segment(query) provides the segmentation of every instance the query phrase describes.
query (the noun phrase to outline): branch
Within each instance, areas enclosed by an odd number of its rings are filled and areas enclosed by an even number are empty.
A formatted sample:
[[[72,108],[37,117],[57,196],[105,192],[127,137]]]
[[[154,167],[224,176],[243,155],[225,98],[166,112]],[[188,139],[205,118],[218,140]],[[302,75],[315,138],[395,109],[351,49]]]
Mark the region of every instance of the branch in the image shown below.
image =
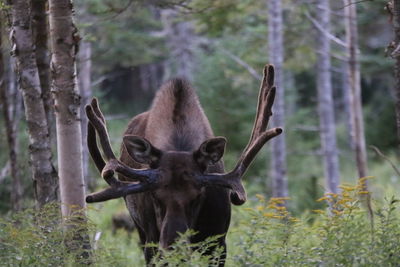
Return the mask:
[[[252,77],[261,82],[262,78],[254,68],[234,54],[220,46],[214,46],[218,49],[224,54],[226,55],[237,63],[243,67],[250,73]]]
[[[351,2],[348,4],[341,7],[335,10],[338,10],[343,9],[349,6],[365,2],[371,2],[375,0],[358,0],[360,1]]]
[[[347,47],[347,44],[343,41],[325,30],[314,18],[312,18],[310,14],[307,11],[304,13],[305,15],[319,31],[332,41],[341,46],[346,47]]]
[[[400,171],[392,161],[379,150],[376,146],[370,145],[369,147],[375,151],[377,155],[378,155],[388,162],[392,167],[399,177],[400,177]]]

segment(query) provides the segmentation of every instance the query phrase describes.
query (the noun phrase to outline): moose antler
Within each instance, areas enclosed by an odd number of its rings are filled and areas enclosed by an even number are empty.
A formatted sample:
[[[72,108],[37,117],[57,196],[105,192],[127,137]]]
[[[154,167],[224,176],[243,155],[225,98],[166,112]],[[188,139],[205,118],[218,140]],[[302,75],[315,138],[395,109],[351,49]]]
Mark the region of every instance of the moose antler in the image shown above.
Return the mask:
[[[155,169],[135,169],[128,166],[116,159],[111,147],[104,117],[98,106],[97,99],[94,98],[90,105],[86,105],[86,112],[89,120],[88,127],[88,145],[89,151],[97,167],[105,181],[111,186],[101,191],[87,196],[86,202],[98,202],[121,197],[131,194],[155,189],[158,185],[159,170]],[[246,194],[241,179],[259,151],[267,141],[282,133],[282,128],[266,129],[272,113],[271,109],[274,101],[276,89],[274,85],[274,68],[271,64],[264,67],[264,75],[261,86],[258,101],[258,105],[254,124],[249,141],[242,153],[235,167],[231,172],[225,173],[197,174],[196,177],[203,186],[218,186],[231,189],[233,193],[232,203],[238,205],[243,204],[246,200]],[[118,180],[114,177],[115,171],[127,177],[137,180],[139,182],[127,182]],[[96,132],[98,133],[100,144],[103,150],[106,161],[103,158],[97,145]]]
[[[89,120],[88,127],[88,145],[89,151],[95,163],[103,178],[110,186],[110,187],[99,192],[91,194],[86,197],[86,202],[90,203],[94,202],[98,202],[121,197],[134,193],[143,192],[155,187],[158,175],[157,170],[147,169],[134,169],[127,166],[123,163],[116,159],[111,147],[104,117],[98,106],[97,98],[93,98],[91,104],[86,106],[86,113]],[[114,177],[114,172],[117,172],[128,177],[136,179],[141,182],[129,182],[121,181]],[[99,140],[107,162],[105,162],[101,154],[97,145],[96,134],[96,130],[99,136]]]
[[[203,184],[226,187],[231,189],[235,195],[234,204],[239,205],[243,204],[246,200],[246,195],[245,190],[242,184],[241,179],[256,155],[266,142],[276,136],[282,133],[282,128],[275,128],[268,130],[266,130],[270,118],[272,114],[272,106],[274,101],[276,89],[274,85],[274,67],[271,65],[266,65],[263,72],[264,76],[261,84],[255,121],[249,141],[242,153],[233,171],[223,174],[217,174],[219,173],[200,175],[198,178]]]

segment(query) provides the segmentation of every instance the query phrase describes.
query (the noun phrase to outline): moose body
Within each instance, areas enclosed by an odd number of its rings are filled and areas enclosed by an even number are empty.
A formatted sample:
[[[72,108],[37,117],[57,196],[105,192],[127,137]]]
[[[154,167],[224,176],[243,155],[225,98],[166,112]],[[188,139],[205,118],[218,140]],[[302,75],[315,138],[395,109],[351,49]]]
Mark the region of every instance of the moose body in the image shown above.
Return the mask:
[[[231,203],[238,205],[243,204],[247,198],[240,179],[259,150],[270,139],[281,133],[281,128],[266,130],[275,94],[275,87],[273,86],[274,70],[269,64],[264,70],[264,77],[261,87],[256,119],[250,140],[233,171],[225,173],[222,158],[227,140],[222,137],[214,137],[209,122],[202,109],[194,89],[183,79],[175,79],[164,84],[157,94],[149,111],[139,114],[131,120],[124,135],[120,159],[116,159],[110,147],[104,118],[95,99],[85,108],[89,119],[88,130],[88,147],[97,167],[110,187],[100,192],[87,196],[87,202],[98,202],[120,197],[124,197],[127,207],[139,233],[141,244],[159,243],[161,247],[168,248],[180,234],[191,228],[196,232],[189,240],[194,243],[202,241],[209,237],[219,235],[217,245],[225,250],[219,264],[224,265],[226,250],[225,237],[228,230],[231,216]],[[147,246],[143,246],[146,261],[149,265],[156,250]],[[104,161],[97,146],[96,131],[99,136],[106,160]],[[212,253],[216,247],[211,247],[206,253]],[[118,173],[118,179],[113,176]]]
[[[124,135],[126,136],[133,135],[143,137],[156,148],[165,151],[157,164],[164,169],[166,174],[161,178],[165,184],[156,190],[125,196],[126,205],[137,227],[142,244],[151,243],[160,243],[162,247],[166,248],[173,242],[179,232],[182,233],[189,229],[193,229],[197,234],[192,237],[192,242],[200,242],[210,236],[222,235],[219,240],[219,245],[225,247],[225,235],[228,229],[231,215],[229,189],[218,187],[199,187],[188,174],[196,168],[207,168],[207,172],[220,173],[224,172],[223,163],[219,161],[212,165],[202,166],[198,163],[195,153],[205,141],[214,137],[208,120],[204,114],[194,89],[185,81],[181,79],[175,79],[164,84],[157,94],[149,111],[138,115],[132,119]],[[128,153],[129,146],[126,141],[122,146],[120,160],[129,166],[135,168],[143,168],[150,166],[137,163]],[[145,258],[148,263],[153,255],[154,249],[145,247]],[[130,179],[121,175],[120,180],[128,180]]]

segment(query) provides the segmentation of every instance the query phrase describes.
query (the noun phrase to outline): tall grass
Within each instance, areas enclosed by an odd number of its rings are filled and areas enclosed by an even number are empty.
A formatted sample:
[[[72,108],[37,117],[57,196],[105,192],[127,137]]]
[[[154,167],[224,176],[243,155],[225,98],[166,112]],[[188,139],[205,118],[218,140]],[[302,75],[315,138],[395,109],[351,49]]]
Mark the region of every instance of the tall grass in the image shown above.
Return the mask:
[[[275,198],[267,199],[260,194],[243,207],[234,207],[233,220],[227,239],[228,249],[226,265],[231,266],[400,266],[400,225],[399,200],[393,197],[373,200],[374,216],[373,223],[359,198],[369,193],[362,191],[360,184],[356,185],[343,184],[340,194],[326,194],[316,201],[321,207],[295,218],[284,205],[290,203],[290,199]],[[0,260],[2,266],[79,266],[80,262],[76,254],[71,254],[63,242],[66,238],[62,223],[56,224],[46,220],[56,211],[51,206],[39,212],[31,210],[23,212],[7,219],[0,219]],[[88,212],[91,219],[90,229],[93,241],[92,246],[96,248],[92,253],[91,266],[144,266],[144,261],[137,235],[130,238],[123,230],[112,235],[110,224],[112,212],[123,208],[123,201],[111,201],[91,208]],[[215,238],[196,245],[201,250],[193,251],[193,246],[187,242],[188,236],[193,233],[187,232],[173,245],[173,250],[164,251],[156,257],[154,263],[158,266],[216,266],[220,255],[219,251],[210,256],[201,255],[201,251],[214,244]],[[100,238],[94,242],[94,236],[101,231]],[[39,217],[41,224],[37,224]]]

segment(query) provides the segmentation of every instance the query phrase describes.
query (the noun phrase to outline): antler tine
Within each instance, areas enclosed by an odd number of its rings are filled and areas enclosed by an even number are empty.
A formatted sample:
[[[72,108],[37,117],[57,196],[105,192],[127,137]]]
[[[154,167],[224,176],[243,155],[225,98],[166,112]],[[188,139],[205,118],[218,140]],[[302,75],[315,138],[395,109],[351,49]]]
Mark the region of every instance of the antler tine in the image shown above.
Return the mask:
[[[100,142],[103,149],[106,160],[115,159],[116,159],[111,147],[107,130],[105,124],[105,122],[103,122],[104,118],[100,115],[101,116],[97,116],[95,110],[99,111],[98,106],[97,108],[87,104],[86,109],[86,113],[88,118],[90,122],[94,127],[96,129],[99,136]],[[92,105],[94,101],[92,101]]]
[[[98,148],[97,143],[96,132],[94,126],[89,122],[88,121],[87,128],[87,139],[88,149],[91,156],[96,166],[100,173],[101,173],[103,169],[106,164]]]
[[[99,119],[105,124],[106,124],[105,118],[99,107],[97,98],[94,97],[91,102],[91,104],[90,104],[93,109],[93,110]]]
[[[246,200],[246,193],[241,181],[241,179],[257,154],[266,142],[276,136],[282,133],[282,128],[275,128],[268,130],[266,130],[270,118],[272,114],[272,108],[275,96],[276,89],[274,85],[274,68],[271,64],[264,67],[264,75],[260,90],[256,115],[254,124],[249,141],[246,147],[243,151],[233,171],[223,174],[208,174],[202,175],[199,179],[204,185],[212,185],[226,187],[231,189],[233,193],[232,203],[236,205],[242,205]]]
[[[271,65],[265,65],[263,72],[263,79],[261,84],[258,98],[258,102],[255,120],[249,141],[248,145],[246,146],[245,151],[250,147],[252,142],[259,136],[261,132],[265,131],[269,121],[269,118],[272,114],[271,107],[272,107],[275,94],[275,87],[273,86],[274,82],[274,67]]]
[[[126,195],[143,192],[153,189],[156,185],[153,183],[125,183],[121,182],[121,186],[115,187],[110,187],[95,193],[90,194],[86,198],[86,202],[88,203],[101,202],[122,197],[125,197]]]
[[[97,167],[105,181],[110,185],[110,187],[99,192],[87,196],[86,203],[99,202],[121,197],[131,194],[149,190],[157,185],[158,172],[151,169],[146,169],[140,170],[131,168],[116,159],[111,147],[104,117],[98,105],[97,99],[93,98],[91,104],[86,106],[86,113],[89,120],[88,125],[88,143],[89,151]],[[115,171],[127,177],[132,177],[141,182],[123,182],[114,177]],[[105,162],[97,145],[96,130],[99,136],[100,142],[107,162]]]

